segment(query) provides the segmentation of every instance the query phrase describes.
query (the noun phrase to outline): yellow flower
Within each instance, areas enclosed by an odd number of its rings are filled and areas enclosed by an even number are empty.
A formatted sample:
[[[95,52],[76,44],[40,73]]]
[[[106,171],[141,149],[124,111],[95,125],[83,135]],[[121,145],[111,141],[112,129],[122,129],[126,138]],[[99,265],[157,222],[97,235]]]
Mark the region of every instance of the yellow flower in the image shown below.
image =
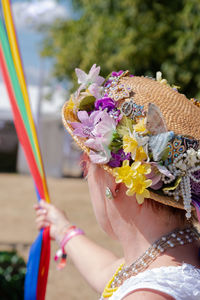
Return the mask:
[[[148,164],[140,164],[140,165],[137,169],[137,173],[143,175],[150,174],[151,172],[151,166]]]
[[[115,179],[116,183],[120,183],[121,182],[125,183],[126,186],[130,188],[131,187],[133,182],[133,178],[136,174],[136,171],[130,165],[129,167],[129,162],[128,160],[124,160],[122,166],[113,169],[114,176],[116,177]]]
[[[73,95],[72,95],[67,103],[67,105],[65,109],[65,118],[69,121],[73,122],[78,121],[76,113],[76,107],[75,103],[73,99]]]
[[[147,159],[147,155],[144,150],[142,146],[138,147],[136,150],[135,161],[142,161]]]
[[[71,112],[74,108],[75,104],[72,99],[72,96],[71,96],[67,104],[67,105],[66,109],[69,110],[71,110]]]
[[[135,176],[139,174],[142,175],[150,174],[151,172],[151,168],[150,164],[142,164],[141,162],[137,161],[136,161],[132,163],[131,168],[131,169],[135,171]]]
[[[136,197],[138,204],[142,204],[144,202],[144,198],[149,198],[150,196],[150,194],[148,190],[146,189],[152,184],[152,180],[146,178],[144,175],[139,174],[135,177],[134,178],[133,183],[131,187],[127,190],[126,194],[129,196],[136,194]]]
[[[138,171],[141,167],[141,162],[137,161],[138,162],[133,162],[131,166],[131,169],[134,171],[135,175],[139,172]]]
[[[135,154],[138,146],[138,142],[136,141],[137,140],[128,135],[125,135],[123,138],[123,149],[125,153],[129,153],[131,152],[134,156]]]
[[[146,120],[148,119],[144,118],[141,118],[137,124],[135,125],[134,126],[134,130],[137,132],[143,133],[147,133],[148,131],[146,128]]]

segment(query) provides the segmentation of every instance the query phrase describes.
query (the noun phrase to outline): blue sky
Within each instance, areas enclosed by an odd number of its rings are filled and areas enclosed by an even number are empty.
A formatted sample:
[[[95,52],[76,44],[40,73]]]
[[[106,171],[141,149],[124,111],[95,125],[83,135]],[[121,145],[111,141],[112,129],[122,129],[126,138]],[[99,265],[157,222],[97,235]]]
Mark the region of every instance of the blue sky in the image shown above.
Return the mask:
[[[42,22],[47,25],[57,18],[63,18],[65,19],[70,18],[72,9],[69,0],[62,1],[50,0],[34,0],[30,1],[24,0],[12,0],[13,10],[19,43],[27,80],[28,84],[32,84],[36,85],[39,84],[40,77],[42,71],[42,76],[44,76],[46,80],[50,80],[50,76],[52,64],[51,60],[42,58],[40,57],[39,53],[43,37],[41,33],[37,30],[37,26]]]

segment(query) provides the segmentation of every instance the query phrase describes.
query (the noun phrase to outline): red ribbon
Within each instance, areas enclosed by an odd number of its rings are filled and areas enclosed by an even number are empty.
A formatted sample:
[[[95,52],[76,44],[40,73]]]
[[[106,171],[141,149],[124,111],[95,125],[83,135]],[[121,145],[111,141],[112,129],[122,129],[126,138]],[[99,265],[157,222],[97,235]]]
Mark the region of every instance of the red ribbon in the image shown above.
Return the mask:
[[[47,227],[43,230],[43,237],[42,248],[41,253],[39,270],[38,275],[37,295],[37,300],[44,300],[46,291],[47,280],[48,276],[49,265],[50,257],[50,229],[51,228]]]
[[[13,91],[12,84],[10,79],[9,74],[1,45],[0,46],[0,64],[2,71],[2,73],[7,89],[14,117],[14,121],[18,137],[21,143],[26,154],[27,159],[29,162],[29,166],[39,193],[42,198],[45,199],[45,198],[42,179],[39,172],[32,149],[26,130],[25,126],[22,119],[19,109],[18,109],[16,100],[15,95]]]

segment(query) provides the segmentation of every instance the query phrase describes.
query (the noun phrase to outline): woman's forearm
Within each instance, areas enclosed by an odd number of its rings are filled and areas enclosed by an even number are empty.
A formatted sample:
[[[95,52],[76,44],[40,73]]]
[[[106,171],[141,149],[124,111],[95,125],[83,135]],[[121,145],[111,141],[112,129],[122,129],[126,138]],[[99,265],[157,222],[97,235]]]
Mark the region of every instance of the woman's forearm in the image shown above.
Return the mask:
[[[70,239],[65,245],[65,250],[68,255],[72,260],[74,264],[88,283],[98,292],[101,293],[103,290],[107,282],[112,276],[116,269],[121,263],[123,259],[118,259],[113,253],[102,247],[98,245],[92,241],[84,235],[77,235]],[[50,226],[50,234],[51,238],[56,240],[59,246],[61,246],[63,240],[72,225],[64,213],[51,204],[41,201],[39,205],[35,205],[36,213],[37,216],[36,221],[38,229],[44,228],[46,226]]]
[[[98,245],[92,241],[84,235],[80,235],[71,239],[65,246],[65,250],[73,262],[76,267],[85,279],[97,292],[101,293],[109,279],[111,278],[117,267],[121,264],[123,259],[117,258],[113,253],[102,247]]]

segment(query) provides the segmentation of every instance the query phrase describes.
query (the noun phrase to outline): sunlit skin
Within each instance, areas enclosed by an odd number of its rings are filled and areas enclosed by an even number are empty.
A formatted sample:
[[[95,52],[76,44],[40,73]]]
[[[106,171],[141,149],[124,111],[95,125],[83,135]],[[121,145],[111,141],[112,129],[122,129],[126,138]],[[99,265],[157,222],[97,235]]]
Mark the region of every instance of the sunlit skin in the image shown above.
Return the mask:
[[[130,197],[126,195],[127,189],[123,183],[116,183],[113,176],[106,172],[102,168],[87,161],[86,166],[88,173],[88,183],[91,200],[95,215],[98,222],[102,228],[110,237],[118,240],[122,247],[124,255],[124,258],[117,258],[109,251],[97,245],[91,241],[85,236],[78,236],[70,241],[66,246],[65,249],[79,271],[88,282],[97,292],[102,293],[106,284],[116,270],[120,263],[124,262],[128,265],[135,261],[139,257],[143,254],[150,245],[161,236],[168,233],[176,228],[182,228],[186,226],[179,219],[172,215],[169,215],[168,211],[162,210],[158,213],[147,204],[147,200],[141,205],[138,204],[134,195]],[[66,230],[70,223],[66,215],[51,204],[41,202],[40,206],[36,204],[36,221],[38,229],[46,226],[50,226],[50,230],[51,238],[60,242],[64,237]],[[195,243],[176,247],[168,250],[157,258],[149,267],[149,269],[164,266],[176,266],[181,265],[183,261],[196,267],[200,267],[198,259],[198,242]],[[151,290],[138,290],[123,298],[129,300],[145,299],[152,300],[167,300],[174,299],[162,293]],[[105,194],[105,190],[107,186],[111,189],[113,195],[113,199],[106,198]]]

